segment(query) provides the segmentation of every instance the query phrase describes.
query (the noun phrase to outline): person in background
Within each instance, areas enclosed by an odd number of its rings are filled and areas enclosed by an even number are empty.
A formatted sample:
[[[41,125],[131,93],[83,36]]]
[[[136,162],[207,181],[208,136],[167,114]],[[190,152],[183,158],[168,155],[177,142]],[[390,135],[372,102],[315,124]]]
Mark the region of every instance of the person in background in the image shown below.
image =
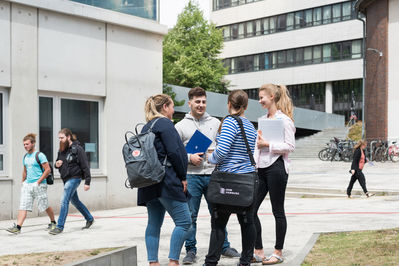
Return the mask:
[[[24,147],[27,152],[23,159],[23,163],[24,167],[22,175],[22,185],[20,199],[20,204],[17,219],[17,223],[7,229],[7,231],[14,234],[18,234],[21,232],[21,228],[27,216],[27,211],[32,212],[34,199],[37,199],[37,205],[40,212],[46,211],[46,212],[50,219],[50,223],[47,228],[49,230],[54,229],[56,224],[54,214],[52,207],[48,206],[47,184],[46,179],[51,170],[45,155],[35,150],[36,138],[36,134],[30,133],[23,138],[23,143]],[[41,168],[36,158],[36,154],[42,166]]]
[[[172,218],[175,226],[170,239],[169,262],[168,266],[179,265],[179,259],[182,246],[187,237],[187,233],[190,228],[192,223],[188,203],[187,183],[186,179],[187,165],[187,154],[183,144],[173,124],[172,119],[174,112],[174,103],[170,96],[163,94],[159,94],[149,98],[145,104],[145,115],[147,123],[141,131],[146,133],[157,118],[159,118],[151,130],[155,135],[154,145],[157,151],[158,158],[162,163],[167,155],[168,165],[165,170],[165,176],[160,183],[138,189],[138,206],[146,206],[148,214],[148,221],[145,236],[145,240],[149,265],[154,266],[159,266],[158,252],[159,246],[161,228],[164,220],[166,210]]]
[[[261,118],[268,119],[283,120],[284,130],[284,141],[279,143],[264,139],[261,131],[258,131],[257,143],[255,150],[255,159],[257,163],[259,178],[259,186],[257,198],[255,206],[255,220],[256,236],[254,256],[252,262],[262,262],[263,265],[277,264],[283,262],[282,252],[287,228],[287,224],[284,207],[285,195],[288,177],[290,161],[288,155],[295,150],[295,127],[293,121],[293,105],[287,89],[284,85],[266,84],[260,87],[259,92],[259,102],[263,108],[268,110],[268,113]],[[265,258],[262,241],[262,227],[257,212],[268,192],[270,195],[270,200],[275,221],[276,240],[273,253],[269,257]]]
[[[189,203],[192,221],[192,228],[190,229],[188,238],[185,243],[186,251],[186,255],[183,260],[183,264],[193,264],[196,260],[196,255],[197,251],[196,246],[196,238],[197,218],[203,194],[205,197],[209,183],[211,174],[215,168],[215,164],[210,164],[205,160],[203,152],[195,154],[188,154],[188,166],[187,177],[188,191],[191,196]],[[207,100],[206,91],[202,88],[196,87],[191,89],[188,93],[190,112],[185,115],[184,119],[177,123],[175,127],[184,145],[186,145],[197,130],[213,141],[209,150],[214,149],[216,136],[220,123],[218,119],[211,116],[206,112]],[[222,255],[229,257],[240,257],[240,253],[235,249],[231,247],[228,241],[226,230],[226,234],[222,249]],[[211,207],[208,202],[209,213],[211,213]]]
[[[347,194],[348,198],[352,198],[351,193],[354,183],[355,183],[357,179],[367,197],[370,197],[376,195],[373,193],[369,193],[366,187],[366,182],[365,177],[362,171],[366,161],[364,150],[365,149],[367,145],[367,141],[365,140],[360,140],[354,147],[354,154],[350,172],[352,174],[347,190]]]

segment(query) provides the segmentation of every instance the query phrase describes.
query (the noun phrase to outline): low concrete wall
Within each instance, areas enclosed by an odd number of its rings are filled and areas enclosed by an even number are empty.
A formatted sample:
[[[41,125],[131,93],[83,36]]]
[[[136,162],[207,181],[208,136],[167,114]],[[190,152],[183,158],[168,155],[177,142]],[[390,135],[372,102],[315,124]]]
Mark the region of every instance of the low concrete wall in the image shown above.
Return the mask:
[[[71,264],[67,264],[67,266],[124,266],[137,266],[137,246],[132,246],[134,247],[130,247],[119,249],[87,259]]]

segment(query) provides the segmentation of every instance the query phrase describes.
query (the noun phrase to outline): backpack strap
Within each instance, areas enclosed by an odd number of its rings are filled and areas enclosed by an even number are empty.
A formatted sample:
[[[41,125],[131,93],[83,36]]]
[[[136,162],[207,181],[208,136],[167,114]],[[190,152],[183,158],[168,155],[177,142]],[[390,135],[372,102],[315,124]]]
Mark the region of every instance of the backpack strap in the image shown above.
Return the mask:
[[[232,117],[236,120],[240,127],[243,138],[246,145],[248,155],[249,155],[251,163],[251,165],[255,167],[256,170],[256,164],[251,150],[246,136],[242,121],[240,117],[235,115],[229,115],[225,117],[227,117],[231,116]]]
[[[39,158],[39,153],[41,152],[36,152],[35,156],[36,160],[40,167],[43,173],[44,173],[44,170],[42,166]]]

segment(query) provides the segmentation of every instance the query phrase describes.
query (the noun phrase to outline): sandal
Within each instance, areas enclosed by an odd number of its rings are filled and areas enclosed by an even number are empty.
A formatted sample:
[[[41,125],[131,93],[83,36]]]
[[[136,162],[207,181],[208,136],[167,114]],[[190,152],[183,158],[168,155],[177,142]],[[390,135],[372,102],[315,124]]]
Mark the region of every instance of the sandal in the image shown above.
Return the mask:
[[[266,258],[263,258],[255,254],[253,254],[253,256],[251,260],[251,263],[260,263]]]
[[[262,265],[270,265],[282,263],[284,260],[283,258],[275,254],[273,254],[263,260],[262,263]],[[276,258],[278,260],[274,261],[271,261],[272,258]]]

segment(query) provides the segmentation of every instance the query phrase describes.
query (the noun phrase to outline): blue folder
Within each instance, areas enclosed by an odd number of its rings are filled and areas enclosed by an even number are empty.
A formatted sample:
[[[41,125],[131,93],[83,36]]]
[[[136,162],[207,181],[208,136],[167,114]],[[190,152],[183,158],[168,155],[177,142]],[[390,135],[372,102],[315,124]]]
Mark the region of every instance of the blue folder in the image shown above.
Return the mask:
[[[186,149],[187,153],[191,154],[198,153],[205,153],[212,142],[209,138],[200,132],[197,129],[189,141],[186,146]]]

